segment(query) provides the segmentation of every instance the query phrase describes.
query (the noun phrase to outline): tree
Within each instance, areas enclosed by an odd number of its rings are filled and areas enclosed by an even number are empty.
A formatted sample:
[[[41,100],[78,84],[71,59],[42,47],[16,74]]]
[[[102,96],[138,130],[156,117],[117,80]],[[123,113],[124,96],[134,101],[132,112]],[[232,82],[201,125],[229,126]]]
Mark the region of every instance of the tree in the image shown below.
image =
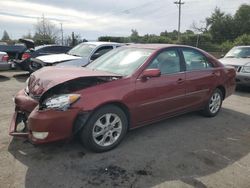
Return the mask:
[[[48,19],[44,17],[44,15],[39,19],[35,25],[35,32],[34,39],[35,43],[39,45],[44,44],[55,44],[59,37],[58,36],[58,31],[59,31],[57,27]]]
[[[136,29],[132,29],[131,32],[132,32],[130,38],[131,42],[138,42],[140,37],[139,36],[138,31]]]
[[[238,33],[239,36],[243,34],[250,34],[250,5],[243,4],[245,5],[241,5],[240,7],[237,11],[234,17],[235,23],[236,23],[235,25],[237,29]]]
[[[10,41],[11,40],[6,30],[4,30],[3,35],[1,40],[4,41]]]
[[[206,18],[206,24],[209,29],[208,30],[211,35],[214,42],[219,43],[223,42],[227,40],[232,41],[238,36],[236,30],[234,19],[231,15],[223,13],[219,8],[216,8],[212,14],[211,17]]]
[[[67,36],[65,41],[65,45],[70,46],[74,46],[82,42],[87,42],[86,38],[85,40],[84,38],[83,41],[80,34],[76,34],[73,32],[72,32],[71,36]]]
[[[22,36],[22,38],[29,39],[33,39],[33,37],[31,33],[29,31],[28,33]]]

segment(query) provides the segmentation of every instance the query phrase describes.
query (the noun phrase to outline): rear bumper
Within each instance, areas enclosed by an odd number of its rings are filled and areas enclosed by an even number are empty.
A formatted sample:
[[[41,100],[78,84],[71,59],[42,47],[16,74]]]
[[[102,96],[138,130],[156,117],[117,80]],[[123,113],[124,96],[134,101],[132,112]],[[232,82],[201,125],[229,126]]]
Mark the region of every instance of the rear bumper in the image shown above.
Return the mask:
[[[11,64],[6,62],[0,62],[0,71],[8,70],[11,69]]]

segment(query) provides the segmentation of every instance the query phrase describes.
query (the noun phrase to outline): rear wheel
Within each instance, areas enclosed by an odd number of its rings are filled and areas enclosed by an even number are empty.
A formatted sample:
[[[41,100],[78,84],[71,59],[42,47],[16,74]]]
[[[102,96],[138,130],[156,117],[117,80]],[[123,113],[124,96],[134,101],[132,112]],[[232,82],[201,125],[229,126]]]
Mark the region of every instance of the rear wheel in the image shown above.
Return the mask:
[[[221,90],[217,88],[216,88],[208,101],[203,111],[203,114],[208,117],[213,117],[217,115],[221,108],[222,103],[223,99]]]
[[[124,137],[127,131],[128,125],[128,121],[126,115],[123,111],[123,110],[116,106],[112,105],[107,105],[97,110],[90,118],[86,125],[84,126],[80,135],[80,137],[85,147],[93,151],[98,152],[102,152],[110,150],[117,146],[121,141]]]

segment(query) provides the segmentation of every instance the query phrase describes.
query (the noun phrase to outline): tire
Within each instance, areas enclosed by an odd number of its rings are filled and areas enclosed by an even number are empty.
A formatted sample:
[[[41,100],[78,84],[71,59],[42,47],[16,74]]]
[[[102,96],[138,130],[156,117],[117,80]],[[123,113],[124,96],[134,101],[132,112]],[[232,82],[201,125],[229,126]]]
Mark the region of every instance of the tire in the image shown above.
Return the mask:
[[[80,138],[84,146],[88,149],[95,152],[104,152],[112,149],[116,147],[122,140],[126,134],[128,127],[128,120],[126,115],[123,110],[118,107],[114,105],[108,105],[103,107],[102,107],[93,113],[87,122],[83,127],[80,134]]]
[[[210,97],[203,111],[202,112],[203,115],[207,117],[212,117],[216,116],[219,112],[220,111],[223,99],[223,97],[222,93],[220,89],[216,88]]]

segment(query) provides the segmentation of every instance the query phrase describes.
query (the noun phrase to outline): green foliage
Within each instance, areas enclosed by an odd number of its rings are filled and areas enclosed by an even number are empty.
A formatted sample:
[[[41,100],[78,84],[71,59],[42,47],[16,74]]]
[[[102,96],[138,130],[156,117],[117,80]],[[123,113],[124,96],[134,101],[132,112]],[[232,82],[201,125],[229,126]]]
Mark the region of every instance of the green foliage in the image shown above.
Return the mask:
[[[234,44],[235,45],[250,45],[250,34],[246,35],[248,34],[244,34],[235,39]]]
[[[98,41],[114,42],[123,43],[129,43],[130,42],[129,38],[125,37],[120,37],[106,36],[102,36],[98,38]]]
[[[3,35],[1,40],[5,42],[7,42],[11,40],[6,30],[4,30]]]
[[[231,41],[227,41],[223,42],[220,46],[220,51],[224,53],[228,52],[234,45],[235,44]]]
[[[250,34],[250,5],[243,4],[243,5],[240,6],[240,7],[237,11],[234,17],[234,19],[236,23],[235,28],[236,26],[237,30],[239,36],[245,34]]]
[[[250,5],[241,5],[234,16],[227,14],[224,13],[218,8],[217,7],[210,17],[206,18],[206,24],[208,28],[209,26],[209,32],[212,36],[212,38],[213,42],[218,43],[222,43],[227,41],[231,41],[232,42],[238,37],[244,34],[250,34]]]

